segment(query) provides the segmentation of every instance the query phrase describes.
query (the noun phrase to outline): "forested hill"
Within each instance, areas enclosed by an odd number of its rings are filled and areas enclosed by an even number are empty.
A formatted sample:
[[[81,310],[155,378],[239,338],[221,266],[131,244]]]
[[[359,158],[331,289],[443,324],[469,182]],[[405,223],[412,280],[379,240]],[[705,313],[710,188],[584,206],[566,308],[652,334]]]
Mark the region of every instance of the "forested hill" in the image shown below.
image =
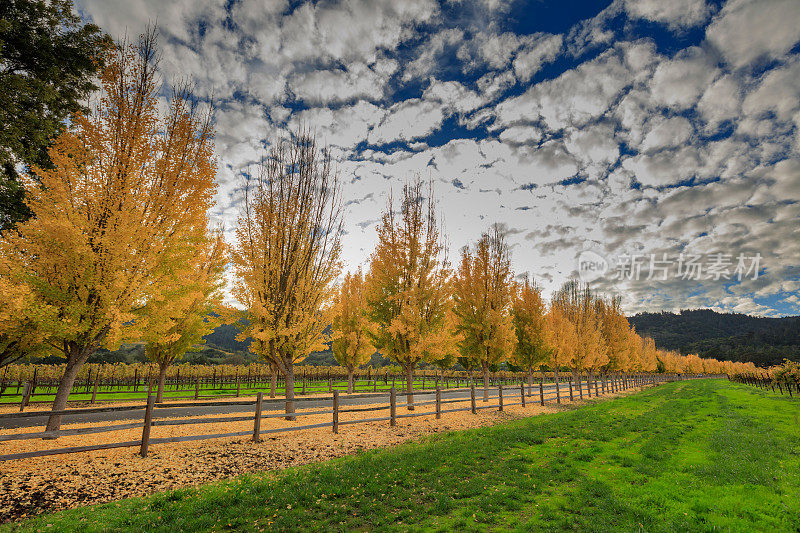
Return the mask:
[[[800,360],[800,317],[766,318],[734,313],[720,313],[707,309],[683,310],[679,313],[664,312],[656,313],[642,313],[628,318],[639,334],[652,337],[660,348],[679,350],[682,354],[697,353],[702,357],[710,357],[744,362],[751,361],[760,366],[766,366],[779,363],[785,358]]]

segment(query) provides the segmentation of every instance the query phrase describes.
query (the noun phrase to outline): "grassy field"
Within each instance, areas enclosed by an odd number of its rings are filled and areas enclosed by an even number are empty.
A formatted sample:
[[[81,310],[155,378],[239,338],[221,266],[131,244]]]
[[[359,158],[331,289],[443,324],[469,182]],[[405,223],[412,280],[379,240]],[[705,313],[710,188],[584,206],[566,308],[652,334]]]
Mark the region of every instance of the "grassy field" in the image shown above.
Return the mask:
[[[245,476],[221,483],[47,515],[31,521],[5,526],[4,530],[75,531],[125,530],[176,531],[250,529],[257,530],[476,530],[495,529],[599,531],[750,530],[800,531],[800,402],[722,380],[699,380],[668,384],[638,394],[586,407],[475,430],[441,434],[423,441],[276,473]]]

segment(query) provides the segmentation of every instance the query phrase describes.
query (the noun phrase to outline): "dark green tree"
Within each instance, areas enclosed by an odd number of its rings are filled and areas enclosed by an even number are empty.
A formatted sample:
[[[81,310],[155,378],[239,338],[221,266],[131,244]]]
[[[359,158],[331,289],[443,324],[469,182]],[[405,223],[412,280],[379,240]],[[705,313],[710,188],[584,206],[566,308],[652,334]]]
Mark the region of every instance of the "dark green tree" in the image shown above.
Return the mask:
[[[62,131],[69,116],[81,110],[88,93],[96,88],[93,81],[105,48],[111,44],[110,40],[95,24],[83,24],[80,18],[73,12],[71,0],[1,0],[0,5],[0,233],[27,219],[31,215],[24,201],[24,190],[17,170],[35,165],[45,169],[51,167],[47,150],[55,136]]]

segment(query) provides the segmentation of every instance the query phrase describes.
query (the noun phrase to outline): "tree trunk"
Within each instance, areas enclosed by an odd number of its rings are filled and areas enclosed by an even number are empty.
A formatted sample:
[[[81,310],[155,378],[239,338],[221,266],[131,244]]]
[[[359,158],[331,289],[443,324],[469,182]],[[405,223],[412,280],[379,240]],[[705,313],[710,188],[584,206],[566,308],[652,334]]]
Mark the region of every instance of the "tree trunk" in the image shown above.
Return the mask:
[[[528,376],[528,396],[531,396],[531,394],[534,378],[534,373],[533,369],[529,369]]]
[[[156,398],[156,403],[161,403],[163,400],[163,394],[165,383],[166,374],[170,363],[159,363],[159,367],[158,386]]]
[[[294,374],[293,363],[286,364],[285,381],[285,394],[286,404],[285,409],[286,415],[285,419],[291,421],[296,420],[296,416],[294,416],[295,411],[294,392]]]
[[[407,398],[407,408],[410,412],[414,410],[413,392],[413,384],[414,376],[413,369],[413,364],[407,364],[405,370],[406,368]]]
[[[348,394],[353,392],[354,373],[354,369],[348,367],[348,388],[347,390]]]
[[[274,368],[275,367],[271,368],[271,383],[270,398],[275,398],[276,394],[277,383],[278,371]]]
[[[81,367],[88,358],[95,350],[89,347],[84,347],[83,349],[75,348],[70,349],[67,358],[67,364],[59,384],[52,406],[52,411],[60,411],[65,409],[74,382]],[[61,415],[51,415],[49,416],[45,431],[55,431],[59,430],[61,422]]]
[[[483,398],[483,402],[488,402],[489,400],[488,389],[489,385],[488,366],[487,364],[482,364],[482,369],[484,388]]]

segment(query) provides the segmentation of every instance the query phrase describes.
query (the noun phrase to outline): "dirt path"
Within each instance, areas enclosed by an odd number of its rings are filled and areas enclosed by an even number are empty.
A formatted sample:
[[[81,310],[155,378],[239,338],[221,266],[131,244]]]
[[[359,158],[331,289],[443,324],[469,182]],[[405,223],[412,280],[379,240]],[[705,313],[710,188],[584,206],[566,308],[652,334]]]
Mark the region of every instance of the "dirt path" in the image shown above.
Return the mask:
[[[137,448],[127,448],[0,462],[0,522],[15,520],[40,513],[137,496],[204,483],[249,472],[279,469],[341,456],[362,450],[389,446],[434,433],[491,425],[514,419],[576,407],[580,402],[541,406],[531,401],[526,408],[511,406],[501,413],[495,407],[478,411],[476,416],[467,411],[443,414],[440,421],[431,416],[399,419],[396,428],[390,428],[385,421],[341,426],[339,435],[334,435],[329,428],[316,429],[264,436],[259,444],[245,437],[158,445],[152,447],[147,459],[136,456]],[[185,434],[228,432],[252,429],[252,422],[232,422],[222,424],[153,427],[152,438]],[[134,440],[141,434],[140,428],[103,434],[59,438],[56,447],[90,444],[98,441]],[[11,441],[0,444],[0,454],[14,453],[44,446],[53,446],[52,441]],[[331,415],[314,415],[298,419],[297,425],[324,422]],[[261,430],[293,424],[281,419],[264,419]],[[381,416],[368,412],[343,415],[341,421]],[[601,401],[636,391],[632,388],[624,393],[602,396]],[[433,406],[424,406],[414,412],[432,412]],[[86,427],[98,424],[75,424],[64,427]],[[445,408],[469,405],[449,403]],[[404,414],[406,409],[398,409],[398,414]]]

